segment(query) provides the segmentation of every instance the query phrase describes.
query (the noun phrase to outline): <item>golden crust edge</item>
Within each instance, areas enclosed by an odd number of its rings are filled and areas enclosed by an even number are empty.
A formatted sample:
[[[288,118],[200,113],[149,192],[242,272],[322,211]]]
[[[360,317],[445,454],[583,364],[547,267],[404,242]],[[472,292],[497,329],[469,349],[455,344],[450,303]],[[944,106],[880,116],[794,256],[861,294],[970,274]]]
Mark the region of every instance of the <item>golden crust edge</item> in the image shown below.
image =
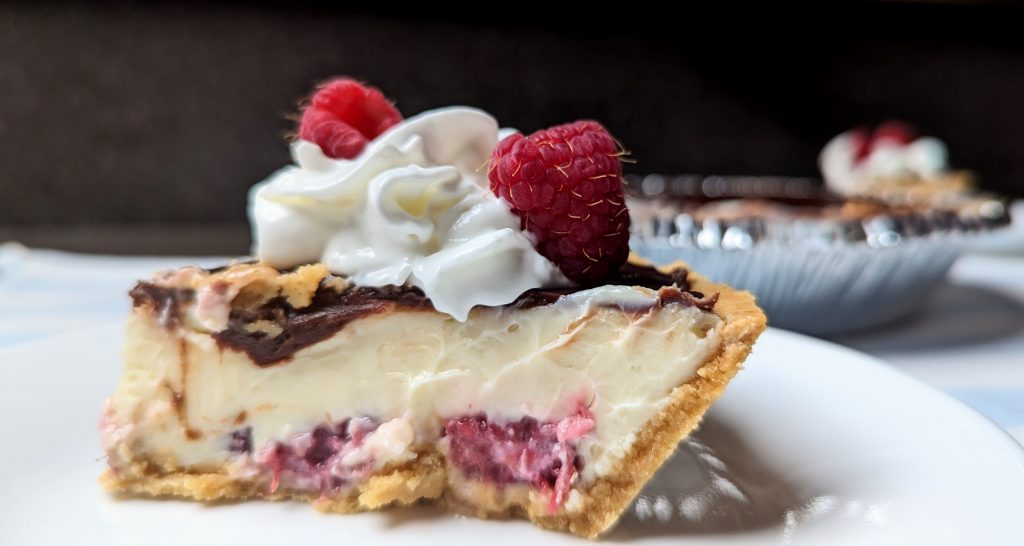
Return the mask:
[[[693,378],[674,388],[665,407],[642,428],[627,454],[619,464],[619,472],[603,477],[586,491],[581,509],[574,513],[552,516],[530,517],[531,521],[544,528],[563,530],[593,540],[611,529],[641,489],[672,454],[679,443],[697,427],[707,409],[721,394],[740,368],[767,324],[766,316],[757,306],[753,295],[719,283],[714,283],[691,271],[684,262],[675,262],[658,268],[665,272],[681,267],[687,268],[690,289],[708,294],[720,294],[713,311],[723,320],[719,336],[719,349],[717,355],[700,367]],[[633,263],[650,264],[634,255],[629,258]]]
[[[345,496],[327,499],[306,492],[286,490],[268,494],[260,491],[264,484],[237,480],[229,476],[226,470],[203,472],[176,471],[163,472],[148,468],[145,463],[138,463],[127,472],[116,473],[108,468],[98,480],[107,491],[122,494],[188,498],[203,502],[257,498],[264,500],[303,500],[312,503],[317,509],[325,512],[350,513],[377,509],[392,505],[409,505],[421,499],[434,499],[440,497],[446,486],[445,460],[436,453],[422,453],[416,459],[400,466],[386,468],[355,487]]]

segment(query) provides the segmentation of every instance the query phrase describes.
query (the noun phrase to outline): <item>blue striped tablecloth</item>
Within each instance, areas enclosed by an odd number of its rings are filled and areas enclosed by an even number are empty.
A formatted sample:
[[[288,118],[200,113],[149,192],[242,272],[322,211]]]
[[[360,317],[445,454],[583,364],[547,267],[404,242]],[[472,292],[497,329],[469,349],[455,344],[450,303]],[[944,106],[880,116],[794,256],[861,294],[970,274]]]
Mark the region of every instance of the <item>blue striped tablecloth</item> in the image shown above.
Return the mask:
[[[77,254],[54,251],[28,249],[16,243],[0,243],[0,348],[23,342],[93,325],[104,320],[124,320],[130,308],[127,292],[138,279],[148,277],[157,271],[193,264],[213,266],[225,263],[225,258],[153,257],[123,257]]]
[[[969,255],[958,261],[950,275],[950,282],[917,315],[873,332],[838,338],[833,340],[882,358],[896,367],[948,393],[980,411],[1024,443],[1024,257]],[[213,266],[226,262],[224,258],[147,258],[85,255],[28,249],[15,243],[0,244],[0,348],[110,321],[122,321],[130,309],[126,293],[136,280],[150,275],[155,271],[190,264]]]

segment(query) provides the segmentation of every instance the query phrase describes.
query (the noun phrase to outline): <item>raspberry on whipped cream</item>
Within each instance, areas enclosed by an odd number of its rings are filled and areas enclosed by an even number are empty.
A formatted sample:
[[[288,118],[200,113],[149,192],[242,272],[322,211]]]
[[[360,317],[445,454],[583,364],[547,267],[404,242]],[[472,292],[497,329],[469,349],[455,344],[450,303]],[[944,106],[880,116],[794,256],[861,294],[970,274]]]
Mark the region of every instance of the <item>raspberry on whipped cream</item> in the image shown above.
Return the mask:
[[[827,186],[837,193],[844,195],[863,195],[866,190],[879,181],[904,179],[927,180],[946,173],[949,169],[946,146],[942,141],[933,137],[919,137],[904,123],[891,121],[880,125],[872,134],[863,129],[856,129],[842,133],[829,141],[820,153],[819,165]]]
[[[554,262],[567,277],[583,284],[600,282],[624,263],[628,255],[629,217],[622,188],[621,151],[611,135],[596,121],[579,121],[535,132],[528,136],[514,134],[502,140],[494,150],[488,174],[492,191],[510,204],[514,213],[521,217],[523,227],[534,236],[540,253]]]
[[[402,120],[402,116],[377,88],[364,85],[352,79],[343,77],[328,81],[319,87],[302,113],[299,129],[299,138],[316,143],[324,154],[332,158],[354,158],[363,150],[368,142]]]

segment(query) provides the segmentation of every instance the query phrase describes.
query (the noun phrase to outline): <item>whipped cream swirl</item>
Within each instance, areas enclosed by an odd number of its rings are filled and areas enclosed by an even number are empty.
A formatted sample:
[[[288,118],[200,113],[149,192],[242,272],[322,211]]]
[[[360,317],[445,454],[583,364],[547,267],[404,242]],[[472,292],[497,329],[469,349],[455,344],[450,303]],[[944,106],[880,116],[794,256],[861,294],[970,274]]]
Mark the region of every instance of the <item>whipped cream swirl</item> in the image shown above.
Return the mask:
[[[923,137],[904,143],[889,139],[878,141],[866,157],[858,159],[857,154],[858,144],[856,131],[848,131],[833,138],[823,149],[819,157],[819,166],[829,188],[838,193],[846,195],[859,195],[879,181],[891,181],[904,179],[925,180],[933,179],[947,172],[949,168],[947,148],[941,140],[931,137]]]
[[[436,308],[463,322],[474,305],[506,305],[528,289],[569,284],[554,264],[539,254],[509,207],[486,188],[486,163],[499,138],[499,128],[494,118],[479,109],[452,107],[429,111],[403,121],[375,139],[354,160],[327,158],[316,144],[300,140],[292,144],[293,165],[280,170],[250,191],[250,216],[254,231],[256,255],[267,264],[282,268],[320,261],[334,273],[347,276],[357,285],[376,286],[409,284],[420,287]]]

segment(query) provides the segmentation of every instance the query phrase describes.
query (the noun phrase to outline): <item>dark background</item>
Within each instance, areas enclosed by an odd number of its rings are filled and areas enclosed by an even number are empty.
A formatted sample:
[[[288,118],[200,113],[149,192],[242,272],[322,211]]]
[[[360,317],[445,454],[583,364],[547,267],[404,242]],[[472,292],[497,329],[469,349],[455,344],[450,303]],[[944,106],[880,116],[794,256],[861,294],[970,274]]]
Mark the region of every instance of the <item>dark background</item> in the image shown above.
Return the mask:
[[[293,126],[287,118],[315,81],[337,74],[354,75],[380,87],[406,115],[443,105],[470,104],[492,112],[503,124],[529,131],[582,117],[599,118],[635,155],[632,172],[817,175],[816,154],[829,137],[849,127],[899,117],[948,142],[954,166],[976,170],[985,188],[1024,196],[1024,9],[998,4],[858,3],[756,13],[737,5],[716,12],[694,11],[684,17],[628,10],[553,16],[534,3],[529,11],[492,6],[453,19],[423,12],[396,17],[372,11],[345,11],[315,4],[167,3],[90,3],[86,4],[22,3],[0,5],[0,240],[15,238],[31,244],[110,252],[242,253],[246,250],[245,195],[247,188],[289,161],[283,138]]]

